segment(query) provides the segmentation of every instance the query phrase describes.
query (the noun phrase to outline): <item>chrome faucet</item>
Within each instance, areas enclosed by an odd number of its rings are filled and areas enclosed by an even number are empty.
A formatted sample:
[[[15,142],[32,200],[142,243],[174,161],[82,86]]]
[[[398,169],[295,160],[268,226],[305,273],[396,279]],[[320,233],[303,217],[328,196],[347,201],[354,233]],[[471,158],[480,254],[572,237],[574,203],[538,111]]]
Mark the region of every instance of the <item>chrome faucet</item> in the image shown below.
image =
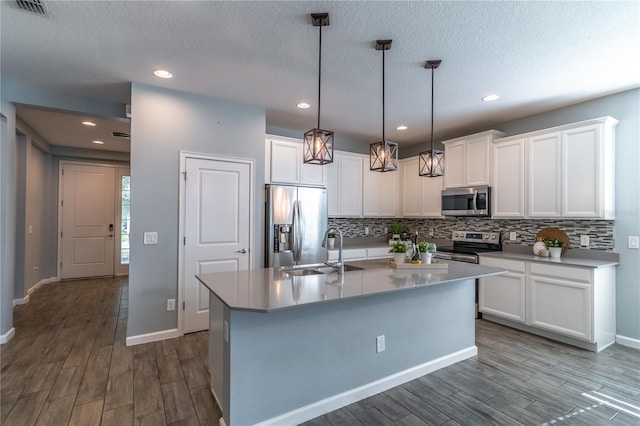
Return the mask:
[[[330,266],[334,267],[338,269],[338,274],[342,275],[344,273],[343,250],[343,236],[342,232],[338,228],[330,227],[326,231],[324,235],[322,243],[322,247],[326,247],[327,243],[328,234],[331,232],[338,233],[340,240],[338,250],[339,248],[339,255],[338,262],[331,263],[327,261],[326,264]]]

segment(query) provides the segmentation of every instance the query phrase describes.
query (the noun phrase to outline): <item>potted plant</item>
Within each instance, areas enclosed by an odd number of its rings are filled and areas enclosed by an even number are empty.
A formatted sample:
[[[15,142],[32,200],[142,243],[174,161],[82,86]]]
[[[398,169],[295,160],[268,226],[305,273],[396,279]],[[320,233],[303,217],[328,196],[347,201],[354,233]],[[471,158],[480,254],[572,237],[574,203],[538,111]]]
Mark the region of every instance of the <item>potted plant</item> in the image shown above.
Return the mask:
[[[391,253],[393,253],[394,261],[397,264],[401,264],[405,262],[405,260],[407,248],[405,244],[401,242],[394,242],[389,251]]]
[[[545,240],[545,244],[549,250],[549,253],[550,257],[554,258],[558,258],[560,257],[562,253],[562,249],[564,245],[564,241],[557,239],[548,239],[550,240]]]
[[[400,237],[401,232],[402,234],[403,228],[400,224],[394,223],[389,226],[389,229],[391,233],[394,240],[398,240],[401,238]]]
[[[418,243],[418,248],[421,252],[426,254],[423,257],[425,263],[430,264],[432,259],[433,254],[435,253],[437,248],[435,243],[428,243],[427,241],[423,241]]]
[[[336,234],[331,232],[327,234],[327,241],[328,249],[334,249],[335,243]]]

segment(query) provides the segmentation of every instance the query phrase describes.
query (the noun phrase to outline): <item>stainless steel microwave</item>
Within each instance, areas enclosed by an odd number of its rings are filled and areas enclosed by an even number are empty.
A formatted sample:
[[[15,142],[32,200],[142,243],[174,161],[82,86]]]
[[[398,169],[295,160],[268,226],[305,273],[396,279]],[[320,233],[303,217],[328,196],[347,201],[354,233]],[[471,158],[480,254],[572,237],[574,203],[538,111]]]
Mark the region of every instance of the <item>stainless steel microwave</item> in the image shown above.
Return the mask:
[[[477,187],[457,188],[446,189],[442,191],[442,216],[454,216],[458,217],[465,216],[490,216],[491,192],[491,188],[487,186],[481,186]]]

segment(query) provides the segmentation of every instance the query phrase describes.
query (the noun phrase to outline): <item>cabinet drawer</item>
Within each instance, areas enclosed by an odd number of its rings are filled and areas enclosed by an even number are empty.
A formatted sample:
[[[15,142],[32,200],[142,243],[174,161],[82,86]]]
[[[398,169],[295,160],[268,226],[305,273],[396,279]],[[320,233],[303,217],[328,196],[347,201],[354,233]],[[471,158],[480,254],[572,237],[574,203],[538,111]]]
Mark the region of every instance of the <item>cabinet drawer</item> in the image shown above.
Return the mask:
[[[377,247],[373,248],[369,248],[367,249],[367,253],[366,255],[367,259],[371,259],[388,258],[392,257],[392,255],[389,251],[389,247]]]
[[[526,269],[526,264],[524,261],[501,259],[488,257],[484,257],[480,256],[480,264],[482,265],[502,268],[514,272],[519,272],[524,274]]]
[[[362,260],[366,259],[367,251],[366,249],[343,249],[343,261],[356,260]],[[331,249],[333,250],[328,250],[328,261],[337,261],[339,256],[339,250],[335,249]]]
[[[536,263],[532,262],[530,266],[530,274],[533,275],[546,276],[553,277],[565,280],[578,281],[587,282],[587,283],[591,282],[591,269],[563,266],[551,265]]]

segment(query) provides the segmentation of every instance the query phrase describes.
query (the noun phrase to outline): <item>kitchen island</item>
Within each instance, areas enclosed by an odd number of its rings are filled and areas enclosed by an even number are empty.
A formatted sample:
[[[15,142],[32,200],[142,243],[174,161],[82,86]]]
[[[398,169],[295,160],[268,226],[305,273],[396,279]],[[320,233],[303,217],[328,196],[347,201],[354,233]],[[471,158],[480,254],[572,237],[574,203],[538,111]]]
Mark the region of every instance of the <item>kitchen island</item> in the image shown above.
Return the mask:
[[[222,410],[221,424],[231,425],[299,423],[476,355],[474,315],[475,279],[502,273],[502,269],[450,261],[447,269],[397,270],[389,266],[387,259],[349,263],[364,268],[339,274],[296,275],[274,268],[197,275],[198,280],[210,291],[209,367],[212,391]]]

